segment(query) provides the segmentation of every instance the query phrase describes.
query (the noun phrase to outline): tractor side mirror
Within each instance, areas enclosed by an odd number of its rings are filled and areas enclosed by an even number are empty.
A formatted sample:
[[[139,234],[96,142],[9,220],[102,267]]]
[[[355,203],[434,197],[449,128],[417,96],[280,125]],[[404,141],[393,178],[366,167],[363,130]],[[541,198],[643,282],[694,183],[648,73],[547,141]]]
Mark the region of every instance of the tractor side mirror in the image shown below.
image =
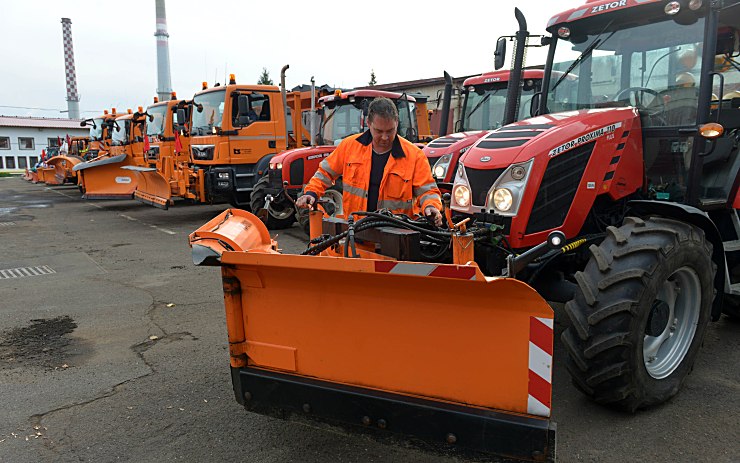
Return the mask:
[[[529,113],[531,117],[535,117],[539,115],[539,111],[540,101],[542,96],[542,92],[536,92],[533,96],[530,101],[530,109]]]
[[[496,49],[494,53],[495,62],[494,66],[496,70],[501,69],[504,65],[506,53],[506,47],[507,49],[506,41],[507,41],[505,37],[501,37],[497,40]]]
[[[177,112],[177,116],[178,124],[179,124],[186,120],[186,114],[185,109],[178,109]]]

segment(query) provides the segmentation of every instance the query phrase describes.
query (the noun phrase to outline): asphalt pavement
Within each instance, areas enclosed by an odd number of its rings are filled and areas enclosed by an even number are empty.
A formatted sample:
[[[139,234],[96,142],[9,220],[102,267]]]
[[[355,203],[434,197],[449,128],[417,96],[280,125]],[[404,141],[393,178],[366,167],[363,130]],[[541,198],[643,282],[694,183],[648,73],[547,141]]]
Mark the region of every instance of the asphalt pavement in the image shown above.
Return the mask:
[[[283,462],[447,462],[460,460],[378,442],[367,438],[246,413],[235,401],[231,387],[220,273],[218,268],[193,266],[186,236],[223,210],[225,206],[177,204],[166,212],[134,201],[84,201],[75,187],[34,185],[15,178],[0,178],[0,270],[17,269],[0,281],[0,462],[214,461]],[[696,365],[680,393],[666,404],[634,414],[614,412],[589,401],[571,385],[558,335],[555,349],[553,412],[558,428],[558,461],[740,462],[740,325],[725,318],[710,325]],[[302,232],[296,227],[275,233],[283,252],[296,252],[306,248]],[[556,323],[557,335],[564,327]]]

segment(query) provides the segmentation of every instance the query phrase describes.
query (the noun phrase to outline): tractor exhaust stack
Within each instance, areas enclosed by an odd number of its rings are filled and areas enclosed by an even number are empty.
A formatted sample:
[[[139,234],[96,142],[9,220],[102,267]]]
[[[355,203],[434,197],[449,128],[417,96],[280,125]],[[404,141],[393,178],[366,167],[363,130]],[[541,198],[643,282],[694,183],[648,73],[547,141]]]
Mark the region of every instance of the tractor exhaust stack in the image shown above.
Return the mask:
[[[515,16],[519,24],[519,29],[515,35],[515,48],[514,55],[507,93],[505,113],[502,125],[507,125],[516,121],[520,102],[522,76],[527,42],[529,35],[526,20],[522,12],[517,8],[515,8]]]

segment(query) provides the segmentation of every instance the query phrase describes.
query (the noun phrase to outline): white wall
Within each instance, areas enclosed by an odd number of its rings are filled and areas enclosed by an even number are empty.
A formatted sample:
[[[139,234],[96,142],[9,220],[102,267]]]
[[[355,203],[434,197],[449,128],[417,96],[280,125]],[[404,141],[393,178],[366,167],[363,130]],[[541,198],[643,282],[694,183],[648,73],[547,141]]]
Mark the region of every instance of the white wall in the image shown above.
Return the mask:
[[[5,172],[24,169],[23,160],[25,160],[26,167],[33,167],[32,158],[40,159],[41,151],[48,149],[48,139],[60,137],[63,141],[68,134],[70,137],[79,136],[87,136],[89,132],[89,128],[71,128],[67,129],[53,128],[40,128],[8,127],[0,126],[0,137],[6,137],[10,138],[10,149],[0,149],[0,161],[2,161],[0,168],[0,172]],[[19,142],[19,137],[34,139],[34,149],[20,149]],[[8,161],[12,159],[14,167],[9,167]]]

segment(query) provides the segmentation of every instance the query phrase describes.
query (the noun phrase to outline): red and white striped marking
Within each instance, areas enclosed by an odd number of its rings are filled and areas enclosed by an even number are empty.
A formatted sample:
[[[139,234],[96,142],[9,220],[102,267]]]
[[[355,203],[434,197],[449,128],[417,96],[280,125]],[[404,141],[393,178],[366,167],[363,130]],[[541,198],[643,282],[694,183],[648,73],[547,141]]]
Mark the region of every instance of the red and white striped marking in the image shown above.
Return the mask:
[[[553,318],[530,317],[529,365],[528,406],[528,414],[549,417],[551,412],[552,380],[553,330]]]
[[[451,265],[441,265],[421,263],[401,263],[393,261],[375,261],[375,272],[409,275],[439,277],[472,280],[476,280],[476,272],[474,267]]]

